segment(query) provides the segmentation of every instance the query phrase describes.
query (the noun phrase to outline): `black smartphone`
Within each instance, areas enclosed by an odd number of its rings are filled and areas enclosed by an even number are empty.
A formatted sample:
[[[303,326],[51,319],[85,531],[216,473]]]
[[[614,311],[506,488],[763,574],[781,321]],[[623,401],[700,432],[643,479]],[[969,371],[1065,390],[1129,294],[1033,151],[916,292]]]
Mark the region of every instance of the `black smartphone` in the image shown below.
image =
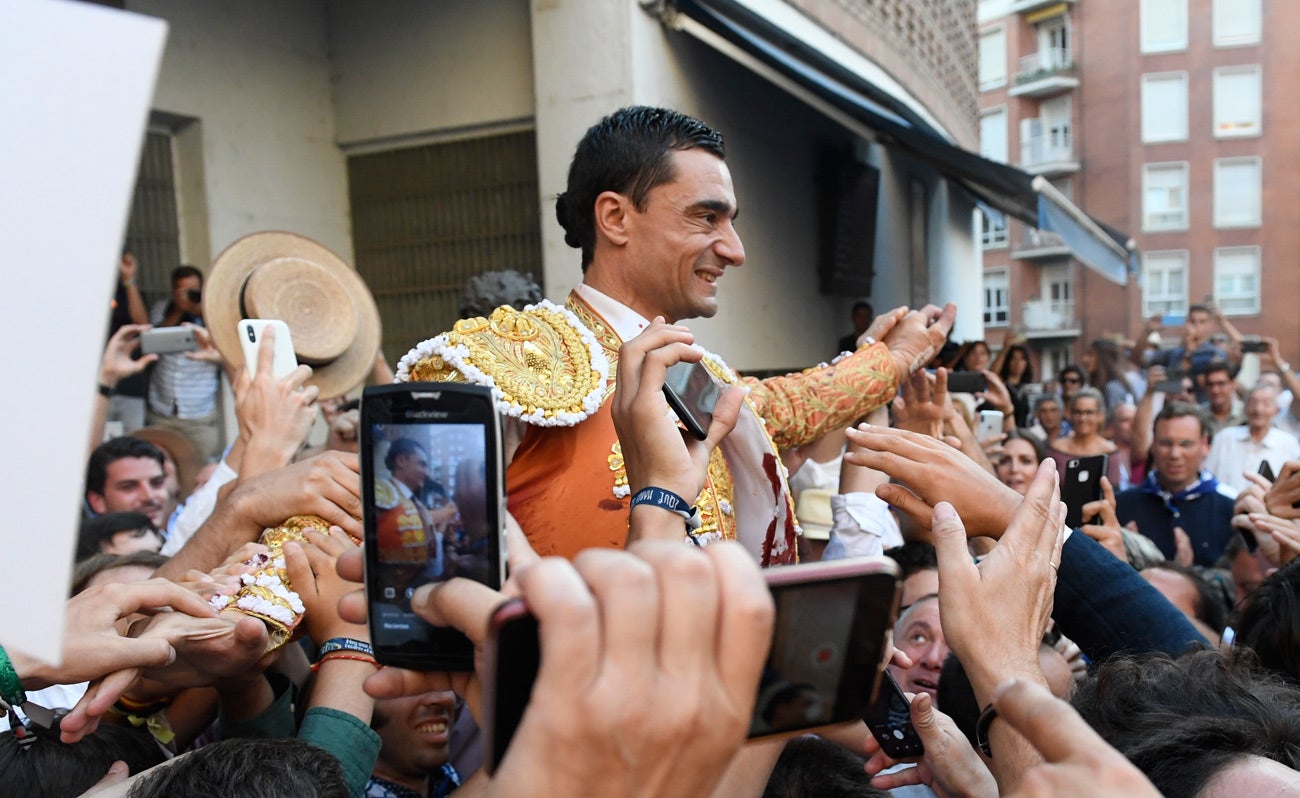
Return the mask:
[[[1244,336],[1240,345],[1240,349],[1242,353],[1265,353],[1269,351],[1268,344],[1258,336]]]
[[[863,720],[885,754],[894,759],[918,757],[924,754],[924,745],[910,722],[910,703],[886,668],[876,697],[864,715]]]
[[[1107,473],[1108,463],[1108,454],[1087,457],[1073,458],[1068,461],[1061,487],[1061,499],[1067,506],[1066,525],[1073,529],[1085,523],[1094,523],[1096,519],[1083,519],[1082,510],[1084,505],[1102,498],[1100,479]]]
[[[362,395],[360,448],[365,544],[365,577],[371,641],[378,663],[412,669],[446,671],[474,669],[474,648],[458,630],[430,625],[412,611],[410,600],[415,590],[423,585],[463,576],[498,590],[504,580],[504,494],[499,413],[489,388],[458,383],[400,383],[365,388]]]
[[[1275,474],[1268,460],[1264,459],[1260,463],[1258,470],[1258,474],[1271,482],[1275,482],[1276,478]]]
[[[681,361],[668,368],[663,391],[670,406],[692,436],[699,440],[706,440],[707,430],[712,420],[712,413],[722,390],[702,362],[693,363]]]
[[[862,718],[873,699],[891,649],[889,642],[897,612],[900,581],[897,563],[886,557],[864,557],[766,569],[764,574],[775,603],[776,613],[772,644],[763,671],[748,737],[781,735]],[[523,606],[514,601],[497,609],[489,628],[483,696],[488,773],[492,773],[502,758],[524,714],[540,661],[536,622]]]
[[[987,391],[987,379],[982,372],[972,371],[955,371],[949,373],[947,379],[947,390],[951,393],[965,393],[971,394]]]
[[[1169,370],[1166,374],[1166,379],[1157,382],[1153,388],[1154,391],[1166,394],[1177,394],[1184,393],[1187,389],[1184,380],[1185,375],[1182,371],[1176,370]]]

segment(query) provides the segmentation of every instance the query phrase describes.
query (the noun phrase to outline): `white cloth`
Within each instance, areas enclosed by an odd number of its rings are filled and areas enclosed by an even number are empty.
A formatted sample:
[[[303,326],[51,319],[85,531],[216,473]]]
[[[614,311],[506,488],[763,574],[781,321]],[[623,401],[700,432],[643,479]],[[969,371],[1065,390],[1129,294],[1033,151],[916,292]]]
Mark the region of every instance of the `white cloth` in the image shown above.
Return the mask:
[[[1275,475],[1280,474],[1284,463],[1288,460],[1300,458],[1300,441],[1294,436],[1280,429],[1270,427],[1261,442],[1254,441],[1247,426],[1236,426],[1223,429],[1215,435],[1205,466],[1220,482],[1239,492],[1252,484],[1243,476],[1243,472],[1257,473],[1262,461],[1267,459]]]
[[[825,463],[820,463],[811,459],[805,460],[801,467],[789,478],[789,485],[796,496],[805,489],[822,489],[837,492],[840,480],[843,450],[840,455]]]
[[[221,487],[237,478],[238,474],[228,466],[224,459],[219,462],[216,470],[208,481],[188,498],[168,532],[167,538],[161,550],[161,555],[174,556],[193,535],[212,513]]]
[[[824,560],[864,556],[878,556],[886,549],[902,545],[903,540],[899,526],[888,504],[871,493],[854,492],[846,494],[838,494],[831,497],[832,514],[834,522],[830,535],[830,542],[822,556]]]

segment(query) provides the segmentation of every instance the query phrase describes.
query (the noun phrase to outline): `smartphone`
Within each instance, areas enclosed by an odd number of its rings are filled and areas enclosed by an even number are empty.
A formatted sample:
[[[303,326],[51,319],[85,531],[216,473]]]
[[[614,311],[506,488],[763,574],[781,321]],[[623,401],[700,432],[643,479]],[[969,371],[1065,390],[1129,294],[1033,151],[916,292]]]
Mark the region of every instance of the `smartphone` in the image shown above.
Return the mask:
[[[722,389],[701,361],[694,363],[683,361],[670,366],[662,389],[670,406],[692,436],[699,440],[706,440],[707,430],[712,421],[712,413]]]
[[[948,374],[947,383],[947,390],[951,393],[967,393],[972,394],[987,391],[987,380],[983,372],[971,371],[955,371]]]
[[[763,572],[777,608],[772,643],[761,678],[748,737],[779,735],[860,719],[873,699],[891,649],[890,643],[901,584],[897,563],[886,557],[865,557],[772,568]],[[536,622],[521,603],[506,603],[494,614],[487,639],[483,699],[488,773],[492,773],[502,759],[526,709],[540,660]]]
[[[1241,342],[1240,347],[1242,353],[1266,353],[1269,349],[1268,344],[1258,336],[1245,336]]]
[[[887,669],[883,675],[876,697],[864,715],[863,720],[885,754],[894,759],[918,757],[924,754],[924,745],[910,722],[910,705],[905,695]]]
[[[984,410],[979,412],[977,439],[981,441],[997,437],[1003,434],[1004,415],[1002,411],[990,410]]]
[[[255,378],[259,359],[259,353],[264,330],[269,327],[274,329],[274,349],[272,367],[272,377],[277,381],[297,368],[298,363],[293,346],[290,330],[287,324],[281,320],[243,319],[238,324],[239,337],[246,371],[250,379]]]
[[[504,580],[504,493],[499,414],[490,388],[459,383],[402,383],[364,388],[361,402],[360,462],[362,482],[366,593],[372,646],[378,663],[418,670],[473,671],[474,647],[458,630],[430,625],[412,611],[411,596],[420,586],[463,576],[499,590]]]
[[[198,350],[198,344],[192,328],[183,326],[163,327],[145,330],[140,333],[140,354],[160,354],[193,351]]]
[[[1186,392],[1186,386],[1184,383],[1184,373],[1177,370],[1167,371],[1166,378],[1156,383],[1153,389],[1156,392],[1167,394],[1180,394]]]
[[[1268,460],[1264,459],[1260,463],[1258,470],[1258,474],[1271,482],[1276,482],[1276,476]]]
[[[1082,509],[1084,505],[1102,498],[1100,479],[1107,473],[1108,463],[1108,454],[1076,458],[1068,460],[1061,488],[1061,500],[1067,505],[1066,525],[1073,529],[1087,523],[1094,523],[1095,519],[1083,520]]]

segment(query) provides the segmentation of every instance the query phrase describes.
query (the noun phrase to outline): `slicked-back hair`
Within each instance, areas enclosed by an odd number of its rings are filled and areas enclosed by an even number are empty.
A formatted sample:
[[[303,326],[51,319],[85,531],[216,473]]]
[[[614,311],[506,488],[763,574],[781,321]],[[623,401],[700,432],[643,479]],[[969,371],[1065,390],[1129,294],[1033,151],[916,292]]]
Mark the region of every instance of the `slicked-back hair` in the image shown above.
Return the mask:
[[[642,106],[633,106],[620,109],[602,119],[588,130],[578,145],[570,167],[566,189],[556,200],[556,216],[565,233],[565,244],[582,250],[582,268],[584,273],[594,257],[595,237],[594,201],[602,192],[611,191],[627,196],[639,212],[644,209],[647,196],[654,187],[671,181],[675,176],[670,156],[672,152],[699,148],[725,159],[725,144],[720,133],[699,120],[670,109]]]
[[[127,436],[110,439],[96,447],[89,458],[86,477],[86,492],[103,495],[109,465],[120,459],[131,458],[148,458],[156,460],[161,468],[165,468],[164,457],[161,450],[148,441]]]
[[[1251,652],[1239,649],[1228,652],[1201,650],[1173,659],[1161,654],[1144,658],[1114,657],[1102,664],[1095,676],[1082,684],[1071,702],[1094,730],[1138,767],[1164,796],[1196,796],[1223,769],[1250,756],[1266,757],[1294,770],[1300,763],[1300,688],[1256,666]]]
[[[424,452],[423,447],[411,438],[396,438],[390,445],[385,455],[384,462],[390,473],[394,470],[397,462],[397,458],[409,456],[416,451]]]

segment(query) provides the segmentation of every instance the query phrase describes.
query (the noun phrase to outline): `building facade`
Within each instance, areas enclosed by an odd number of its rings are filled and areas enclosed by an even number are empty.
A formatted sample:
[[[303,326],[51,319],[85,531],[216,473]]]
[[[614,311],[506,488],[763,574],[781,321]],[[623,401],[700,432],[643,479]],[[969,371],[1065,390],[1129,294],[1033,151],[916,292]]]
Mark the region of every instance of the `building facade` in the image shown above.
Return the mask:
[[[1300,110],[1291,98],[1300,84],[1298,56],[1281,36],[1300,21],[1300,4],[1279,0],[980,0],[980,148],[986,156],[1044,176],[1097,219],[1132,235],[1140,254],[1137,278],[1121,287],[1073,261],[1054,236],[994,217],[983,222],[984,316],[988,338],[996,346],[1014,334],[1026,337],[1046,375],[1073,361],[1090,340],[1107,336],[1136,337],[1149,317],[1161,314],[1166,342],[1176,340],[1188,305],[1212,299],[1243,333],[1276,336],[1287,359],[1300,358],[1300,276],[1295,257],[1300,240],[1300,195],[1294,180],[1300,154],[1288,141]]]

